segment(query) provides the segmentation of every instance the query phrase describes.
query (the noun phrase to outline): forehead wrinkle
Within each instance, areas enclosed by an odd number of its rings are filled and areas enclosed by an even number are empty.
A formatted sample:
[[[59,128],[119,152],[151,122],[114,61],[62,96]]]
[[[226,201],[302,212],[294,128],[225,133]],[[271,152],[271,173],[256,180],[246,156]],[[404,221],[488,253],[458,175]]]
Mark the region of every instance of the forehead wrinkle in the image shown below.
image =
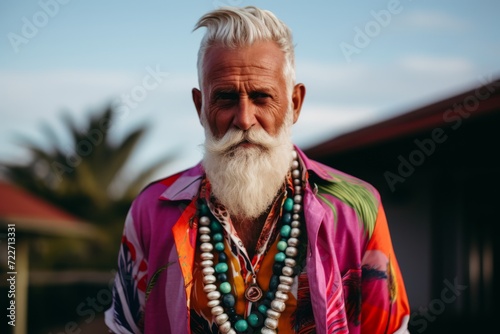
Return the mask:
[[[263,77],[268,77],[275,78],[278,71],[270,66],[248,65],[234,66],[228,67],[227,65],[221,64],[223,66],[213,66],[211,70],[206,69],[205,73],[207,78],[210,77],[210,80],[214,80],[223,79],[226,77],[238,77],[243,79],[246,77],[255,77],[257,80]]]
[[[280,71],[264,66],[251,65],[253,66],[233,66],[229,67],[225,66],[219,69],[214,69],[206,73],[206,79],[212,87],[223,86],[240,86],[241,84],[254,86],[265,86],[272,87],[272,83],[276,81],[277,76],[280,75]]]

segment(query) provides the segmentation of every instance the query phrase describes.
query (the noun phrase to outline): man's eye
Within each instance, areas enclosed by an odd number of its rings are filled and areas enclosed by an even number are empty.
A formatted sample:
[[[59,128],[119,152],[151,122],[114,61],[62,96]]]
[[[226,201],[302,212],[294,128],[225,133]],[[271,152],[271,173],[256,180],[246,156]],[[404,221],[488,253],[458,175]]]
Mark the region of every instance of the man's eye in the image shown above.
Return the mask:
[[[233,93],[225,92],[221,92],[216,95],[216,99],[219,100],[227,101],[230,100],[234,100],[238,98],[237,94]]]
[[[250,94],[250,98],[254,100],[257,99],[265,99],[270,97],[270,95],[266,93],[260,92],[255,92]]]

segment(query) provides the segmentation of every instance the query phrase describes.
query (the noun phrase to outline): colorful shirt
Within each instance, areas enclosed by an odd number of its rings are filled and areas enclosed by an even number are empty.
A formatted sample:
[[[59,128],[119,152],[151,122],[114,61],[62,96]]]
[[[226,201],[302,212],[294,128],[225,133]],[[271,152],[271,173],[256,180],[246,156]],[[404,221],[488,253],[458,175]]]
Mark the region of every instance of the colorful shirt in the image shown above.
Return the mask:
[[[307,235],[307,247],[305,271],[307,275],[312,312],[317,333],[408,333],[409,306],[402,276],[395,256],[385,215],[379,194],[373,187],[365,182],[307,158],[297,147],[303,170],[307,171],[307,182],[303,192],[303,212]],[[134,201],[127,217],[118,262],[118,272],[115,279],[112,307],[106,311],[106,324],[114,333],[191,333],[191,314],[193,278],[197,240],[197,226],[196,202],[205,173],[200,164],[192,168],[149,185]],[[303,299],[298,291],[298,304]]]

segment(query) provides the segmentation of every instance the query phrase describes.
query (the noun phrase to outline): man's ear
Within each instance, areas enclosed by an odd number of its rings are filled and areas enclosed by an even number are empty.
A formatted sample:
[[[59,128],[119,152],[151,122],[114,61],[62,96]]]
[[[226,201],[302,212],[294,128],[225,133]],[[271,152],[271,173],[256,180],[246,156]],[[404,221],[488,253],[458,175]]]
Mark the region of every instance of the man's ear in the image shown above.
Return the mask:
[[[305,97],[306,89],[304,84],[300,83],[294,86],[292,94],[293,112],[293,124],[294,122],[295,124],[299,117],[304,99]]]
[[[197,111],[198,116],[201,122],[202,103],[202,95],[200,90],[196,88],[193,88],[192,91],[192,97],[195,107]]]

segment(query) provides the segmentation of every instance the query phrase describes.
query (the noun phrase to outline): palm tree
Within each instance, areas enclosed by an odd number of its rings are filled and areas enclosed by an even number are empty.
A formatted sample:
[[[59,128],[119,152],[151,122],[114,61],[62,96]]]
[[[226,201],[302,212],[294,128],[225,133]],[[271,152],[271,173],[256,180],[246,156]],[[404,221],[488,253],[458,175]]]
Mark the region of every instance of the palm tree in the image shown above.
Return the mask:
[[[91,258],[95,266],[96,254],[102,264],[107,266],[115,257],[126,213],[133,199],[144,186],[149,182],[158,169],[174,160],[175,154],[169,154],[159,159],[126,184],[120,184],[125,182],[118,177],[148,128],[142,125],[124,137],[121,141],[113,142],[109,135],[116,122],[116,114],[111,106],[90,117],[85,127],[79,128],[73,119],[66,114],[62,117],[70,139],[70,150],[63,150],[60,138],[51,127],[45,125],[43,129],[53,147],[47,148],[26,138],[22,139],[31,154],[32,158],[28,164],[16,164],[2,163],[5,175],[13,182],[99,227],[104,231],[107,238],[96,240],[91,247],[79,245],[73,241],[51,241],[50,246],[42,245],[42,250],[45,249],[44,263],[49,266],[64,267],[74,264],[75,252],[84,257]],[[112,191],[118,183],[123,188],[119,191]],[[69,253],[67,247],[75,251]],[[106,252],[108,256],[102,256],[102,252]]]

